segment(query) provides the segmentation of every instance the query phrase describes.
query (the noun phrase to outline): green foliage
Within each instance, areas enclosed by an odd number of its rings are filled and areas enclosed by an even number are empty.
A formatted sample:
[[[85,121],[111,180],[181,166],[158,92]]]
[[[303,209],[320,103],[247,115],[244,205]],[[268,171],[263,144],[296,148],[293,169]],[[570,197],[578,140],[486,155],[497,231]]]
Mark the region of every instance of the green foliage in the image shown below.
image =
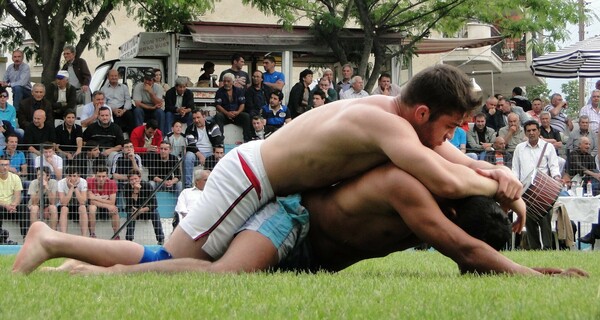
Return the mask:
[[[566,109],[567,113],[572,120],[578,118],[579,111],[582,105],[583,106],[585,101],[580,101],[579,96],[579,80],[572,80],[565,83],[561,84],[561,90],[563,95],[563,99],[564,99],[568,102],[569,108]],[[588,95],[588,90],[589,89],[585,88],[584,93],[584,97]]]
[[[534,86],[527,86],[526,89],[526,94],[527,98],[531,101],[535,98],[539,98],[543,101],[549,100],[549,96],[551,92],[546,83],[543,84]]]

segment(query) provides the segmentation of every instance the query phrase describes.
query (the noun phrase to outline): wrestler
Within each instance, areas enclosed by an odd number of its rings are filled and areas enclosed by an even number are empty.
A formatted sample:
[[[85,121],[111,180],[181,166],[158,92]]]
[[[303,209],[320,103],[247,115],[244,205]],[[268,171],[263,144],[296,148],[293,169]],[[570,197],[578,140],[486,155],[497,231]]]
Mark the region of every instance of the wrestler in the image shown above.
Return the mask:
[[[497,167],[484,162],[471,160],[445,141],[461,123],[463,115],[479,105],[479,93],[474,93],[471,83],[460,70],[449,66],[437,65],[418,74],[405,86],[401,97],[378,96],[361,99],[339,101],[307,112],[285,126],[266,140],[243,144],[223,158],[211,174],[198,205],[198,210],[194,210],[181,222],[165,245],[165,257],[182,258],[186,257],[212,261],[221,257],[237,231],[252,214],[275,197],[328,186],[360,174],[389,161],[413,176],[435,195],[445,198],[462,198],[473,195],[495,196],[504,207],[513,209],[519,217],[512,229],[521,231],[524,220],[525,207],[520,197],[522,186],[507,168]],[[142,262],[144,248],[140,245],[127,255]],[[21,258],[31,255],[24,253],[17,256],[14,269],[21,270]],[[22,251],[30,250],[26,243]]]
[[[442,213],[433,197],[424,186],[413,177],[388,163],[372,170],[362,176],[331,187],[303,193],[301,206],[299,195],[292,195],[269,203],[249,219],[234,239],[223,257],[213,263],[197,259],[183,258],[142,264],[122,254],[125,246],[131,246],[130,242],[93,239],[55,232],[42,223],[33,225],[27,240],[36,252],[36,257],[43,256],[47,259],[58,257],[69,257],[85,261],[96,266],[69,262],[58,269],[81,273],[122,273],[152,271],[175,272],[251,272],[275,268],[300,271],[338,271],[361,260],[383,256],[410,248],[423,241],[429,243],[456,262],[462,272],[525,274],[539,274],[536,270],[516,264],[496,251],[510,239],[510,223],[497,204],[487,197],[475,197],[447,202],[442,201],[446,214]],[[585,276],[585,272],[575,269],[537,268],[543,272]],[[31,270],[44,261],[39,260],[30,266]]]

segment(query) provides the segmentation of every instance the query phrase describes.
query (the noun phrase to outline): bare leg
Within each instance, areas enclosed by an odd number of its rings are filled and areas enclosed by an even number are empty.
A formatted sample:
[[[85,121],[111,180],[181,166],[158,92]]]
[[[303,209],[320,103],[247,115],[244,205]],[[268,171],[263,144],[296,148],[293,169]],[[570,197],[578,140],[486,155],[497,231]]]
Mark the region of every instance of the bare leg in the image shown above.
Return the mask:
[[[192,239],[183,229],[178,226],[173,232],[171,236],[164,246],[167,251],[175,258],[186,258],[186,257],[204,260],[212,261],[214,259],[208,255],[202,248],[202,247],[206,241],[206,237],[196,240]]]
[[[70,258],[101,266],[111,266],[117,264],[134,264],[139,263],[144,252],[144,247],[136,243],[128,241],[116,241],[88,238],[57,232],[50,229],[44,222],[36,222],[31,227],[27,237],[25,243],[17,255],[13,268],[13,272],[28,274],[37,268],[41,264],[49,259],[63,257]]]
[[[96,228],[96,213],[97,207],[94,205],[90,205],[88,206],[89,220],[89,229],[90,235],[95,234]]]
[[[87,263],[77,260],[71,259],[67,259],[65,262],[58,267],[43,267],[39,268],[39,271],[44,272],[68,272],[72,270],[75,266],[82,265],[87,264]]]
[[[56,230],[58,222],[58,214],[57,207],[54,205],[50,205],[48,208],[50,215],[49,223],[52,230]]]
[[[87,209],[85,205],[79,205],[78,209],[79,215],[79,219],[81,234],[82,236],[87,237],[89,234],[89,227],[88,220]]]
[[[39,206],[37,205],[32,205],[29,207],[30,211],[30,223],[33,224],[34,222],[39,220]]]
[[[62,205],[61,208],[60,216],[59,225],[60,232],[67,233],[69,209],[67,205]]]

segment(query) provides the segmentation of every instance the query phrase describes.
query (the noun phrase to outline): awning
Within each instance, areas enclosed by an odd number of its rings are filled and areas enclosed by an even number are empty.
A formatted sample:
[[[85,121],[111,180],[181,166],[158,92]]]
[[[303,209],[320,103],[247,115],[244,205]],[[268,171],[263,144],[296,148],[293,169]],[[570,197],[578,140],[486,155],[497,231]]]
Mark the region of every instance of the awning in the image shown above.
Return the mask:
[[[502,36],[495,36],[497,37],[481,38],[472,39],[470,38],[438,39],[424,39],[417,43],[416,54],[426,54],[441,53],[451,51],[457,48],[477,48],[490,45],[493,45],[503,40]],[[403,39],[401,44],[405,45],[411,42],[407,39]]]
[[[596,36],[579,42],[555,52],[551,53],[535,58],[532,63],[531,68],[536,76],[554,78],[591,78],[600,77],[600,36]]]

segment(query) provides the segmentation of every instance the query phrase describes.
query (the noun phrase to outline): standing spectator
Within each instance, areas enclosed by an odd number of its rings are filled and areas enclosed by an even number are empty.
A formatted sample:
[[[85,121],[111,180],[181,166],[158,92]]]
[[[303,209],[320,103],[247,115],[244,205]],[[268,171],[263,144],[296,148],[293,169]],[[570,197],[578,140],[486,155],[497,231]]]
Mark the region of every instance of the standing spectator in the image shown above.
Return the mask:
[[[514,151],[517,145],[521,143],[527,139],[519,121],[518,115],[514,113],[510,113],[508,116],[508,124],[500,129],[497,135],[503,137],[507,144],[507,151],[512,152]]]
[[[34,112],[33,118],[33,122],[29,126],[25,128],[24,145],[29,153],[29,158],[32,164],[34,158],[41,155],[41,150],[38,150],[38,146],[43,143],[48,142],[53,143],[56,141],[55,128],[47,123],[46,122],[46,114],[43,110],[39,109]]]
[[[184,162],[183,173],[186,187],[190,187],[192,184],[192,171],[194,166],[199,165],[204,166],[206,158],[212,154],[212,149],[214,145],[223,145],[224,140],[218,125],[207,120],[200,109],[193,112],[192,117],[194,125],[191,126],[186,129],[185,135],[188,141]]]
[[[479,159],[484,159],[486,151],[491,151],[492,149],[493,140],[496,136],[496,133],[493,129],[486,126],[486,117],[484,113],[480,113],[475,116],[475,123],[472,130],[469,131],[467,135],[467,149],[480,155]]]
[[[135,154],[134,147],[130,140],[124,140],[123,147],[123,151],[115,155],[114,162],[111,172],[114,180],[120,183],[120,185],[124,184],[128,179],[127,174],[132,170],[137,170],[141,172],[142,168],[142,161],[141,157],[137,154]]]
[[[33,120],[34,112],[41,109],[45,112],[45,122],[48,122],[51,127],[54,128],[54,123],[52,107],[49,101],[45,100],[45,87],[42,83],[37,83],[33,85],[32,96],[21,101],[20,109],[17,109],[17,115],[19,127],[25,130]]]
[[[391,83],[391,75],[388,73],[382,73],[378,80],[378,86],[372,91],[372,95],[377,95],[396,96],[400,95],[401,89],[398,85]]]
[[[64,119],[63,123],[55,127],[56,143],[57,152],[62,157],[67,160],[71,159],[82,152],[83,142],[83,136],[82,127],[75,123],[76,116],[74,109],[69,109],[64,114]]]
[[[91,124],[83,133],[83,140],[86,141],[95,140],[99,145],[101,150],[101,154],[105,157],[109,158],[121,150],[124,141],[122,129],[111,121],[111,115],[110,108],[106,107],[101,107],[99,111],[99,120],[96,122]]]
[[[32,89],[30,81],[30,69],[27,63],[23,63],[24,56],[23,51],[18,49],[12,52],[12,59],[13,63],[7,67],[3,80],[0,82],[0,86],[5,87],[11,87],[13,95],[13,103],[16,110],[19,110],[21,101],[31,96],[31,91]]]
[[[349,99],[360,98],[369,96],[369,94],[364,90],[363,89],[363,85],[364,83],[362,77],[358,76],[354,76],[351,80],[351,88],[347,90],[342,92],[340,95],[340,99]]]
[[[180,77],[175,80],[175,86],[167,91],[165,97],[165,121],[161,129],[163,133],[167,134],[174,120],[178,120],[186,123],[188,126],[192,124],[191,117],[191,112],[194,107],[194,99],[192,91],[186,88],[187,82],[185,78]]]
[[[24,130],[18,127],[17,119],[16,110],[12,105],[7,102],[8,98],[8,93],[4,88],[0,87],[0,120],[6,121],[10,122],[10,123],[13,128],[19,139],[23,139],[24,134]]]
[[[242,89],[246,89],[250,84],[250,78],[247,72],[246,72],[241,69],[245,66],[245,61],[243,57],[238,53],[234,53],[231,57],[231,68],[225,70],[220,74],[219,79],[219,87],[223,87],[223,76],[228,73],[230,73],[234,75],[233,85],[238,88]]]
[[[28,193],[29,197],[28,208],[30,212],[30,222],[33,224],[36,220],[37,222],[40,215],[40,212],[43,213],[45,219],[49,220],[49,224],[52,230],[56,230],[58,223],[57,194],[57,180],[50,178],[50,171],[48,167],[44,167],[42,168],[37,168],[37,179],[35,179],[29,184]],[[40,210],[40,203],[41,199],[40,190],[40,182],[43,190],[43,202],[44,206],[42,210]]]
[[[76,88],[78,104],[88,104],[91,100],[89,86],[91,79],[91,74],[89,69],[85,60],[76,56],[76,51],[75,47],[71,45],[68,45],[63,48],[63,56],[66,62],[62,67],[62,70],[68,71],[69,75],[69,83]]]
[[[271,91],[270,87],[264,85],[263,80],[263,73],[259,70],[253,71],[252,80],[252,86],[246,89],[245,94],[245,111],[252,117],[259,115],[262,107],[268,103]]]
[[[68,167],[66,170],[66,176],[58,182],[58,191],[60,206],[59,228],[62,233],[67,233],[68,229],[68,222],[69,218],[74,216],[73,214],[77,213],[79,222],[81,235],[87,237],[88,235],[88,228],[87,199],[87,181],[80,177],[75,167]]]
[[[26,180],[28,174],[27,167],[27,163],[26,158],[23,152],[17,150],[18,142],[18,137],[15,135],[10,135],[6,138],[7,140],[7,144],[6,149],[0,151],[0,156],[7,157],[10,161],[10,166],[9,171],[14,174],[20,177],[21,179]]]
[[[89,221],[89,230],[91,238],[96,238],[96,213],[98,212],[103,215],[109,215],[112,223],[112,229],[115,234],[119,228],[120,222],[118,209],[116,205],[117,187],[116,182],[108,178],[107,168],[104,166],[98,166],[96,169],[95,175],[86,179],[88,187],[87,196],[89,203],[88,207]],[[114,240],[119,240],[118,238]]]
[[[53,111],[53,119],[60,119],[64,117],[64,113],[68,110],[75,110],[77,102],[76,89],[69,84],[68,72],[64,70],[60,70],[56,76],[55,81],[46,86],[46,99],[51,103]]]
[[[350,89],[351,85],[351,81],[353,73],[353,69],[351,65],[349,64],[345,64],[342,68],[342,79],[337,83],[336,88],[336,92],[338,92],[341,99],[341,97],[342,93]]]
[[[63,164],[63,160],[60,156],[56,155],[54,149],[54,145],[50,142],[44,142],[43,147],[43,153],[41,156],[37,156],[34,161],[34,168],[36,169],[42,167],[49,168],[52,177],[58,180],[62,179]]]
[[[67,166],[76,168],[77,172],[79,172],[81,176],[86,178],[89,177],[94,176],[96,172],[96,168],[102,166],[106,168],[106,159],[101,157],[100,147],[97,141],[91,140],[86,142],[86,146],[82,149],[85,151],[75,156],[71,160],[67,160]]]
[[[218,145],[213,147],[213,153],[211,156],[207,157],[204,169],[209,170],[213,170],[214,168],[217,164],[225,155],[224,147],[222,145]]]
[[[157,188],[160,183],[164,181],[161,190],[169,191],[173,191],[179,194],[183,188],[182,187],[180,167],[178,164],[178,158],[171,154],[171,146],[169,142],[164,141],[160,143],[160,150],[158,154],[153,156],[149,163],[149,174],[150,184],[153,190]],[[173,168],[178,168],[170,175],[168,175]]]
[[[199,169],[194,170],[194,184],[192,187],[184,189],[179,195],[175,209],[175,215],[174,219],[173,226],[176,227],[179,221],[185,217],[193,208],[197,208],[197,204],[202,194],[203,189],[210,174],[210,170],[204,170],[199,168]]]
[[[304,69],[300,74],[299,78],[299,82],[294,85],[290,91],[289,95],[288,108],[290,112],[292,119],[308,111],[310,103],[310,91],[309,87],[313,80],[313,72],[309,69]]]
[[[514,87],[512,91],[512,98],[510,98],[510,100],[514,101],[516,105],[517,106],[521,107],[525,112],[532,110],[532,104],[527,98],[523,96],[523,92],[522,88],[518,87]]]
[[[159,128],[165,120],[165,116],[163,108],[164,104],[163,95],[164,97],[164,91],[162,87],[154,81],[154,74],[147,70],[144,75],[144,80],[142,83],[138,83],[134,88],[133,93],[133,98],[136,109],[134,109],[135,127],[139,126],[146,121],[150,119],[155,119],[159,122]]]
[[[270,55],[266,55],[263,60],[263,65],[265,72],[263,75],[264,84],[268,86],[273,90],[282,90],[285,85],[285,78],[284,74],[275,70],[276,63],[274,57]]]
[[[111,121],[113,121],[112,109],[110,109],[106,104],[105,94],[101,91],[95,91],[92,95],[92,102],[89,103],[83,106],[81,115],[80,117],[81,121],[81,125],[86,128],[92,124],[98,121],[100,108],[108,108],[111,112]]]
[[[252,140],[263,140],[267,138],[273,133],[277,130],[276,129],[270,126],[266,126],[264,125],[265,121],[261,116],[257,116],[253,117],[252,123],[254,131],[254,135]]]
[[[312,108],[317,108],[323,106],[326,102],[326,96],[325,92],[324,92],[318,88],[316,88],[312,95]]]
[[[29,221],[29,217],[23,205],[21,205],[21,192],[23,188],[21,180],[18,176],[9,171],[10,161],[6,156],[0,157],[0,228],[1,230],[3,220],[15,220],[19,222],[21,234],[24,239],[28,231]]]
[[[528,140],[519,144],[516,148],[513,157],[512,170],[517,177],[523,182],[528,178],[531,173],[537,170],[546,174],[558,181],[562,183],[556,152],[552,145],[540,139],[540,126],[538,122],[533,119],[525,123],[524,128]],[[552,248],[551,213],[548,213],[537,221],[534,219],[526,219],[526,224],[527,232],[526,237],[529,249],[534,250],[544,249],[547,250]],[[538,167],[537,163],[541,157],[541,161]],[[542,241],[540,244],[540,234]]]
[[[282,104],[283,98],[283,93],[279,91],[275,91],[271,93],[269,105],[263,106],[261,115],[266,121],[266,125],[270,126],[276,129],[280,128],[286,123],[291,122],[291,116],[289,110],[286,106]]]
[[[542,111],[542,100],[539,98],[534,98],[532,101],[532,109],[526,112],[530,117],[531,118],[539,122],[540,124],[540,120],[539,117]]]
[[[144,125],[138,126],[132,131],[130,140],[134,147],[134,151],[139,154],[143,154],[156,153],[159,151],[159,146],[163,138],[161,130],[158,129],[158,124],[156,120],[151,119]]]
[[[216,91],[215,98],[215,104],[217,111],[217,113],[214,118],[221,131],[224,132],[224,125],[227,124],[232,123],[242,128],[244,138],[244,142],[251,141],[251,122],[249,114],[244,112],[245,108],[245,95],[244,90],[234,86],[233,83],[235,78],[233,74],[228,73],[223,76],[223,86]]]
[[[476,160],[477,156],[473,153],[467,153],[466,150],[467,139],[465,130],[458,126],[455,130],[453,137],[449,141],[450,143],[456,147],[463,153],[468,154],[466,155]]]
[[[598,89],[600,80],[596,84],[596,89],[592,91],[590,100],[587,105],[581,108],[580,113],[579,111],[579,116],[586,115],[590,118],[590,129],[593,133],[597,133],[600,126],[600,110],[599,106],[600,100],[600,90]]]
[[[170,143],[171,147],[171,153],[181,159],[184,156],[187,145],[187,140],[183,133],[183,125],[181,121],[175,120],[172,125],[172,129],[170,133],[167,134],[164,140]]]
[[[215,70],[215,64],[212,62],[208,61],[204,63],[204,64],[200,71],[204,73],[199,76],[198,81],[196,84],[197,87],[218,87],[218,86],[214,79],[212,75],[214,74]]]
[[[129,219],[138,209],[140,214],[136,219],[133,219],[127,227],[126,236],[126,240],[133,241],[136,222],[136,220],[146,219],[150,219],[153,225],[158,245],[162,245],[164,241],[164,235],[160,218],[156,210],[157,206],[156,198],[152,193],[152,189],[149,183],[141,180],[141,173],[137,170],[131,170],[128,175],[128,182],[124,188],[124,195],[127,204],[126,206]],[[150,199],[145,206],[141,206],[148,198]]]
[[[571,152],[575,150],[579,147],[581,138],[586,137],[590,140],[588,142],[591,147],[589,152],[592,156],[596,156],[598,154],[598,150],[597,135],[589,130],[590,126],[590,118],[586,115],[580,116],[578,121],[579,125],[579,130],[575,130],[571,131],[570,135],[566,146]]]
[[[117,69],[111,69],[108,73],[108,80],[101,90],[105,95],[106,103],[111,109],[114,122],[121,128],[123,132],[131,132],[134,127],[134,119],[132,102],[129,89],[125,83],[119,83],[119,74]]]
[[[572,122],[568,117],[565,110],[567,107],[567,103],[560,94],[554,93],[551,97],[551,104],[545,107],[544,110],[550,112],[551,116],[550,124],[553,128],[561,133],[565,134],[569,131],[573,131],[573,126]]]

